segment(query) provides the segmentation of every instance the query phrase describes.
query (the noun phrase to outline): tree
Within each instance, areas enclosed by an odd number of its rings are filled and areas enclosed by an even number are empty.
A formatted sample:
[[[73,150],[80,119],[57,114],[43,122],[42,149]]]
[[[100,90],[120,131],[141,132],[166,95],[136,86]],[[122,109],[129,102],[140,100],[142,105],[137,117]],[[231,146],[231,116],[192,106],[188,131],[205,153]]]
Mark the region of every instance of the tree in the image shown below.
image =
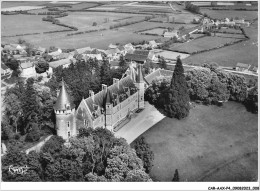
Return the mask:
[[[26,137],[26,141],[30,142],[34,142],[39,140],[40,138],[40,130],[38,126],[39,125],[35,123],[31,123],[29,126],[30,130]]]
[[[46,72],[49,68],[49,63],[48,62],[44,60],[42,60],[38,61],[38,63],[36,64],[36,68],[35,68],[37,73],[41,74],[42,73]]]
[[[33,48],[34,48],[32,44],[28,43],[24,44],[26,45],[25,51],[27,52],[27,56],[30,57],[33,55]]]
[[[184,70],[180,58],[178,57],[172,78],[170,88],[168,89],[160,95],[160,103],[158,104],[162,105],[162,108],[160,108],[160,111],[164,114],[169,117],[174,117],[178,119],[181,119],[188,116],[190,107],[189,104],[190,99],[189,97],[187,85],[184,74]]]
[[[247,98],[245,99],[244,104],[246,106],[247,110],[253,113],[258,113],[258,89],[257,84],[256,86],[249,89]]]
[[[97,26],[97,23],[95,22],[93,22],[92,26]]]
[[[127,62],[125,61],[127,60],[125,60],[123,55],[120,55],[119,64],[120,67],[126,69],[128,66]]]
[[[100,70],[101,83],[104,84],[109,84],[111,83],[110,70],[110,65],[108,60],[106,59],[108,58],[103,57],[102,64]]]
[[[153,165],[154,156],[153,152],[143,136],[141,137],[140,137],[133,142],[132,146],[136,151],[137,156],[143,161],[144,168],[146,173],[149,173]]]
[[[20,63],[19,62],[19,61],[13,58],[10,59],[5,63],[7,67],[8,67],[12,70],[15,71],[19,70]]]
[[[159,59],[159,63],[158,63],[160,67],[160,68],[167,69],[167,65],[165,60],[164,57],[160,57]]]
[[[174,176],[172,180],[174,182],[179,182],[179,174],[177,169],[176,168],[174,175]]]

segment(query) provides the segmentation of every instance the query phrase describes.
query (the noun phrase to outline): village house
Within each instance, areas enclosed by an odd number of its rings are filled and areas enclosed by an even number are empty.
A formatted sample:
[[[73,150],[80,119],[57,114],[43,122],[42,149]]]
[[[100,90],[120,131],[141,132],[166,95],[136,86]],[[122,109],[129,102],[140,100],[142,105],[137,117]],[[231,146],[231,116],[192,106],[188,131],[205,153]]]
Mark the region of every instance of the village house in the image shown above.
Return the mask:
[[[112,60],[119,59],[120,55],[121,55],[121,51],[117,48],[113,48],[115,49],[110,49],[105,51],[106,56],[107,54],[108,59],[112,61]]]
[[[55,61],[49,62],[49,66],[53,68],[58,68],[56,67],[62,66],[63,68],[67,68],[70,64],[74,64],[76,63],[76,59],[74,58],[66,58],[68,59],[63,59]]]
[[[165,38],[173,38],[174,37],[179,38],[179,31],[178,30],[174,30],[170,32],[165,32],[164,35]]]
[[[258,67],[254,66],[251,66],[249,69],[249,71],[253,72],[258,74]]]
[[[236,71],[240,71],[245,72],[249,71],[249,69],[251,65],[250,64],[238,63],[237,63],[236,67]]]
[[[7,75],[11,74],[11,69],[7,67],[4,63],[1,63],[1,75],[2,77]]]
[[[68,140],[71,136],[75,136],[79,133],[77,128],[82,127],[86,128],[90,127],[94,128],[101,127],[107,128],[107,129],[112,131],[116,131],[117,126],[139,109],[144,109],[144,87],[145,83],[142,72],[142,65],[138,65],[137,71],[131,65],[130,68],[131,73],[121,79],[113,79],[113,83],[110,87],[102,83],[102,91],[95,94],[94,92],[90,90],[88,99],[83,98],[77,109],[75,107],[66,89],[64,81],[62,79],[62,86],[57,99],[54,109],[56,116],[56,121],[57,135],[63,137],[63,139]]]
[[[135,67],[137,63],[142,64],[143,64],[147,61],[149,53],[149,51],[147,50],[134,50],[133,53],[127,53],[125,56],[125,60],[131,63],[132,63]]]
[[[109,62],[110,66],[111,69],[115,69],[119,68],[119,60],[113,60]]]
[[[24,78],[34,77],[36,76],[35,63],[35,61],[29,58],[24,58],[20,59],[20,71],[21,69],[20,77],[26,77]]]
[[[59,59],[59,56],[62,52],[62,51],[63,50],[59,49],[53,52],[47,54],[51,56],[53,60],[55,60]]]
[[[37,55],[41,55],[45,53],[46,52],[46,48],[40,47],[36,48],[35,49],[35,54]]]
[[[128,53],[133,53],[134,49],[135,50],[134,46],[130,43],[129,43],[125,45],[124,44],[124,48],[123,55],[126,55]]]
[[[148,42],[150,43],[149,44],[150,48],[154,49],[155,48],[159,45],[153,40]]]

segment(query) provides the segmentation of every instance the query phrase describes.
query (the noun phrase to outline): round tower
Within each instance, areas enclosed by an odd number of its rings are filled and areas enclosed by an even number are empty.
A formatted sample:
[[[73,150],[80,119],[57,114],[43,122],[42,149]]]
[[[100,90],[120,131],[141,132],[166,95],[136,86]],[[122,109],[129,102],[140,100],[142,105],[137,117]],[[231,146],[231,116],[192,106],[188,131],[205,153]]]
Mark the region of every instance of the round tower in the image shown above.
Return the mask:
[[[63,79],[62,79],[60,92],[59,93],[56,103],[54,106],[54,109],[56,117],[56,127],[57,135],[62,137],[63,139],[68,140],[71,136],[75,136],[76,134],[76,130],[75,111],[75,106],[71,98],[66,90],[65,85]]]

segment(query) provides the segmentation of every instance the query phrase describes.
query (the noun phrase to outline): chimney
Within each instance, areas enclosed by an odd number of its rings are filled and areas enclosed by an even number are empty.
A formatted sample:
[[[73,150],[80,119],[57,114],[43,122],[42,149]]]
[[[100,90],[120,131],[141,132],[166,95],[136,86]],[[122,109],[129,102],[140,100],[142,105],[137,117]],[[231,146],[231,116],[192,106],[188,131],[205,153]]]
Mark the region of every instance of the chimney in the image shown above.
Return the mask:
[[[107,85],[103,84],[102,85],[102,91],[108,92],[107,91]]]
[[[119,89],[119,79],[115,78],[113,78],[113,84],[117,84],[117,88]]]
[[[89,94],[93,101],[94,103],[94,92],[91,90],[89,90]]]

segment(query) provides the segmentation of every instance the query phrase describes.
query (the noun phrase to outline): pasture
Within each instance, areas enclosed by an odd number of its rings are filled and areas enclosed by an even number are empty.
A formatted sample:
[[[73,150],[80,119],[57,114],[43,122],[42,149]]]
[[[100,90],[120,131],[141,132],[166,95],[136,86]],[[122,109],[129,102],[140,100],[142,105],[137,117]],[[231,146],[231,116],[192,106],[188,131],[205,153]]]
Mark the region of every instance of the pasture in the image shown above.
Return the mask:
[[[161,121],[142,134],[143,135],[153,151],[155,156],[154,165],[150,173],[151,177],[158,181],[171,181],[173,177],[176,168],[179,172],[180,181],[206,181],[210,182],[217,181],[257,181],[257,177],[258,157],[257,159],[258,139],[258,116],[247,111],[242,104],[234,102],[227,102],[222,107],[214,106],[195,105],[190,111],[189,117],[185,119],[181,120],[170,118],[165,118]]]
[[[199,19],[200,17],[197,15],[195,15],[191,13],[187,12],[188,13],[172,13],[167,15],[171,17],[169,18],[174,18],[174,21],[180,23],[184,23],[188,24],[192,22],[194,18],[195,19]],[[151,21],[167,22],[167,17],[156,17],[158,18],[151,19]]]
[[[246,20],[252,20],[258,17],[258,12],[256,11],[244,11],[226,10],[212,10],[205,8],[201,8],[201,12],[204,13],[205,13],[209,16],[215,19],[233,18],[237,17],[240,18],[244,18]]]
[[[224,44],[237,41],[239,39],[231,38],[227,38],[229,37],[224,38],[216,36],[205,36],[205,37],[193,40],[192,41],[179,44],[172,44],[169,49],[169,50],[182,52],[186,52],[190,54],[195,52],[205,50],[210,49],[224,45]]]
[[[23,6],[41,6],[45,3],[41,1],[2,1],[1,4],[1,9],[6,8],[12,7]]]
[[[249,40],[229,46],[218,49],[211,51],[193,55],[183,60],[183,63],[198,65],[205,62],[216,62],[221,66],[234,67],[238,62],[250,64],[254,66],[258,66],[258,27],[256,22],[255,24],[254,24],[248,28],[244,28],[244,29],[246,33],[250,38]]]
[[[163,59],[170,60],[176,60],[177,56],[180,56],[181,59],[183,59],[189,56],[189,54],[179,53],[180,52],[166,51],[159,51],[161,52],[156,52],[155,55],[157,56],[161,56],[165,58]]]
[[[62,30],[68,29],[68,28],[52,24],[50,22],[46,22],[42,21],[43,16],[36,15],[30,16],[32,15],[1,15],[1,35],[4,36],[8,36],[20,34],[31,33],[40,33],[49,31]]]
[[[134,32],[142,31],[147,29],[158,28],[162,27],[163,28],[167,28],[169,27],[173,29],[178,29],[183,26],[187,29],[190,28],[197,26],[193,24],[179,24],[165,23],[151,22],[145,21],[143,22],[142,22],[126,26],[121,27],[116,30],[122,31],[126,31],[125,32],[129,31]]]
[[[122,21],[123,23],[127,21],[131,22],[132,21],[136,21],[141,20],[145,17],[141,15],[132,15],[119,13],[99,12],[100,13],[92,12],[70,12],[68,16],[60,18],[59,19],[61,23],[65,23],[68,25],[76,27],[80,30],[89,30],[99,28],[109,28],[109,26],[119,22],[114,22],[114,20],[120,19],[129,18]],[[97,22],[97,26],[93,28],[93,22]],[[128,17],[132,16],[131,17],[131,18]]]
[[[165,30],[165,28],[153,28],[155,29],[147,30],[139,33],[143,34],[142,33],[150,34],[159,35],[163,35]]]
[[[84,47],[89,46],[94,48],[107,49],[109,44],[113,43],[113,44],[117,43],[124,44],[134,42],[141,42],[144,40],[148,41],[153,40],[160,38],[160,37],[148,35],[140,35],[130,32],[122,32],[114,30],[107,30],[105,31],[88,33],[77,35],[70,36],[66,36],[66,33],[55,33],[51,34],[37,35],[23,36],[22,40],[23,39],[37,46],[41,46],[47,48],[53,46],[64,48],[64,49],[69,48],[80,48]],[[1,38],[7,43],[13,43],[18,41],[19,37],[11,37],[7,38]]]

